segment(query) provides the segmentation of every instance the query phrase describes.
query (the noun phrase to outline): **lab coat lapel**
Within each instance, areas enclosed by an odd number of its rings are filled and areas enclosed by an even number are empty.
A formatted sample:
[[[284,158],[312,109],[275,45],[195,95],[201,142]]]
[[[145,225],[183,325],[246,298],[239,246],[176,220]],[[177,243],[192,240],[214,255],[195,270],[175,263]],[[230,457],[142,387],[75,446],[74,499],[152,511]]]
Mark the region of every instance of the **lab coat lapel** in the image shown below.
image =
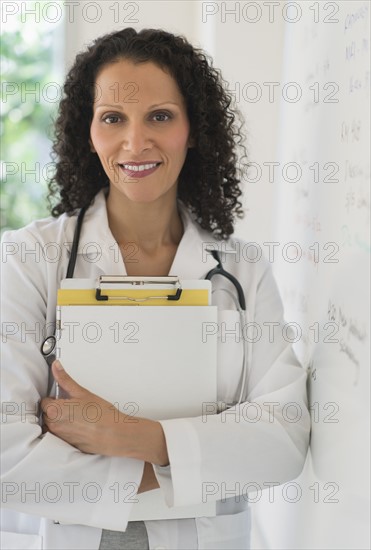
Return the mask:
[[[93,203],[85,214],[82,226],[77,254],[76,271],[78,274],[78,265],[84,265],[94,267],[95,271],[101,274],[118,275],[126,275],[126,269],[118,245],[113,236],[109,227],[106,206],[105,191],[101,190],[96,196]],[[66,231],[67,241],[72,244],[77,218],[74,217],[69,220]]]
[[[179,276],[184,279],[200,279],[205,278],[206,274],[218,264],[212,255],[207,252],[208,245],[217,242],[212,238],[212,234],[202,229],[193,218],[191,214],[181,201],[177,201],[184,228],[184,233],[180,242],[170,270],[169,275]]]

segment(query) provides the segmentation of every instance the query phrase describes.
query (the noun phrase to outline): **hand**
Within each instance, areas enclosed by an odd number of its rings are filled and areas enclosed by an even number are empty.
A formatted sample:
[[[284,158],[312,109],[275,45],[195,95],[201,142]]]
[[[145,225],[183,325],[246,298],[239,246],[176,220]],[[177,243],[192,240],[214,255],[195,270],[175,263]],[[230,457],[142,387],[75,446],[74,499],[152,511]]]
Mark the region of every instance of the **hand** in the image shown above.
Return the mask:
[[[134,458],[158,465],[169,465],[169,460],[164,432],[160,423],[149,419],[136,417],[124,414],[107,401],[94,394],[78,384],[63,368],[59,361],[54,361],[52,365],[52,371],[56,381],[64,392],[68,394],[70,398],[62,399],[43,398],[41,402],[44,424],[43,433],[48,431],[85,453]]]
[[[133,427],[140,419],[122,413],[107,401],[92,393],[75,382],[63,368],[59,361],[53,361],[52,370],[55,380],[65,392],[69,395],[69,399],[60,399],[44,398],[41,402],[45,427],[43,432],[48,431],[86,453],[113,456],[129,456],[134,436]]]

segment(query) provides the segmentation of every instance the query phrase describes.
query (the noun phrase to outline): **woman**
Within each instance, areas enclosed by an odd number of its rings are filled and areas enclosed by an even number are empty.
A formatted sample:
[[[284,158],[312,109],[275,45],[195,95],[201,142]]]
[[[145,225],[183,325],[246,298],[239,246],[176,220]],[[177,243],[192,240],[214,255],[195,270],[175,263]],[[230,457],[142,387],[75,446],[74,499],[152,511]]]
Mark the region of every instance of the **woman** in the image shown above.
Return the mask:
[[[231,97],[224,91],[219,73],[211,67],[203,53],[193,47],[183,38],[163,31],[126,29],[99,38],[87,51],[78,55],[67,77],[56,128],[57,170],[50,187],[52,198],[59,190],[60,200],[52,211],[54,218],[36,221],[23,229],[3,235],[3,271],[4,371],[3,380],[5,408],[3,442],[4,530],[18,548],[78,549],[119,548],[248,548],[250,520],[246,493],[290,480],[300,474],[307,452],[309,425],[305,386],[306,376],[283,333],[283,309],[268,261],[255,261],[241,252],[248,243],[232,238],[234,217],[242,215],[235,145],[242,140],[229,107]],[[74,276],[94,278],[102,274],[176,276],[187,279],[202,279],[218,262],[205,251],[205,245],[231,253],[222,254],[224,268],[237,277],[244,291],[250,316],[262,333],[254,341],[246,394],[238,405],[242,367],[241,343],[233,337],[218,345],[218,401],[235,404],[222,419],[221,414],[210,415],[205,423],[201,417],[156,422],[141,417],[136,423],[113,422],[112,405],[81,387],[55,361],[51,374],[70,398],[59,401],[59,418],[52,414],[54,399],[48,396],[48,368],[40,353],[40,327],[51,327],[55,321],[56,292],[61,279],[65,277],[78,210],[89,205],[83,223]],[[139,494],[160,487],[169,506],[184,506],[203,503],[205,485],[213,484],[208,498],[217,502],[217,517],[127,523],[133,503],[124,499],[113,502],[112,484],[134,483]],[[229,327],[239,319],[235,306],[235,287],[221,276],[213,279],[213,302]],[[88,423],[81,413],[83,405],[94,400],[104,413],[98,423]],[[61,254],[57,261],[47,258],[49,243],[59,243]],[[84,489],[99,483],[99,500],[88,496]],[[35,405],[41,400],[45,434],[39,424]],[[250,403],[256,408],[253,417],[245,410]],[[68,413],[72,401],[76,404],[72,420]],[[88,255],[92,242],[99,255]],[[295,403],[296,416],[286,412]]]

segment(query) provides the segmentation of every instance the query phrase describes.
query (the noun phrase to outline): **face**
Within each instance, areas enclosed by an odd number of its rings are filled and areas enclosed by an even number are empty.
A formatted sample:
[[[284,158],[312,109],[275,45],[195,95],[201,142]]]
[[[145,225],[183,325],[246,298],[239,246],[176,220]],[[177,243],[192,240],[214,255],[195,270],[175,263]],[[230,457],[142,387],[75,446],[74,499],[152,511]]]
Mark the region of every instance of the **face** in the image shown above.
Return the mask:
[[[121,60],[103,67],[96,80],[96,98],[93,108],[93,117],[90,130],[90,140],[91,150],[97,154],[110,182],[110,194],[119,200],[142,202],[151,202],[172,194],[175,199],[179,174],[186,158],[188,148],[192,145],[190,138],[190,127],[184,99],[175,80],[152,62],[136,64],[128,60]]]

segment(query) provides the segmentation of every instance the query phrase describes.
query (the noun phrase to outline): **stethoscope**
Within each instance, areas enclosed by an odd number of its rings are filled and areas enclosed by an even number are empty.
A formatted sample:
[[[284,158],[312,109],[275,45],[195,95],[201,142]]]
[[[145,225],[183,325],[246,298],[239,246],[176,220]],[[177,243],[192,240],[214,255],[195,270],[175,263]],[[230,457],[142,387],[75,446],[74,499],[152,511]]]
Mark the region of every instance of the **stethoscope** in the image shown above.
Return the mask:
[[[248,348],[248,342],[244,335],[242,328],[248,323],[248,311],[246,307],[246,302],[243,289],[237,278],[233,275],[225,270],[222,264],[218,250],[207,250],[214,258],[218,262],[216,267],[210,270],[204,278],[210,280],[216,275],[222,276],[229,280],[236,289],[237,297],[227,289],[219,289],[222,291],[228,293],[235,305],[240,316],[243,350],[243,365],[240,386],[240,392],[237,404],[242,402],[244,396],[247,383],[247,375],[248,365],[251,365],[251,346]],[[73,278],[77,257],[77,253],[83,220],[88,206],[84,206],[79,212],[71,248],[70,257],[66,274],[66,278]],[[53,354],[56,344],[56,337],[52,334],[44,340],[41,346],[41,352],[49,364],[56,358]],[[237,403],[230,404],[224,403],[219,409],[225,409]],[[217,292],[214,289],[212,293]]]

